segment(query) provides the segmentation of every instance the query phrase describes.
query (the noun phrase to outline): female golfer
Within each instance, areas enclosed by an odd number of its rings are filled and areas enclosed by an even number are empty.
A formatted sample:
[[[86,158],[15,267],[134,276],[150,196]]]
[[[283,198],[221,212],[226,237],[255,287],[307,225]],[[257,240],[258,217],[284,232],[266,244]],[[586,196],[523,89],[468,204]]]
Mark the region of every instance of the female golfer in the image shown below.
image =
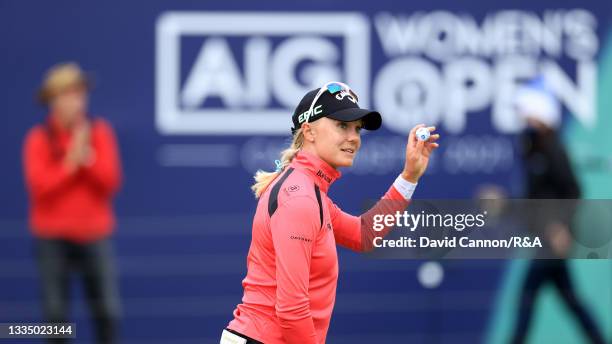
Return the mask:
[[[426,169],[432,150],[438,147],[437,140],[440,135],[434,134],[426,141],[417,141],[415,132],[422,124],[412,129],[408,139],[404,169],[384,196],[371,210],[359,217],[346,214],[327,197],[329,186],[341,176],[338,168],[351,166],[361,144],[360,129],[377,130],[382,122],[380,113],[359,108],[356,95],[346,84],[331,82],[320,88],[307,93],[300,102],[293,115],[292,142],[290,147],[283,151],[276,172],[257,171],[252,189],[259,200],[252,228],[252,239],[247,260],[247,274],[243,282],[244,294],[242,300],[233,313],[234,317],[222,334],[221,343],[312,344],[325,343],[326,337],[335,299],[338,271],[336,243],[356,251],[363,251],[372,248],[371,238],[386,233],[373,231],[368,219],[375,213],[393,213],[406,207],[420,177]]]

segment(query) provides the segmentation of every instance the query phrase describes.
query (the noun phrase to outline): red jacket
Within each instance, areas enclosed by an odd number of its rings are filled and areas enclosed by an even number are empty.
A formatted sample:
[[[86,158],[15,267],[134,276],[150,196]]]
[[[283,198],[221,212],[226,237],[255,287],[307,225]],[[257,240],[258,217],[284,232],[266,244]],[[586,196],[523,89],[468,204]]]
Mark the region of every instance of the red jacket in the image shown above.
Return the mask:
[[[93,150],[93,161],[91,165],[79,168],[71,173],[65,168],[62,161],[68,149],[71,138],[71,131],[61,128],[50,115],[46,125],[37,125],[28,132],[25,139],[23,154],[25,180],[30,200],[29,222],[34,235],[40,238],[49,238],[64,239],[80,243],[89,242],[107,237],[113,230],[115,220],[111,201],[121,182],[121,168],[115,135],[109,123],[100,119],[93,120],[91,126],[91,146]]]
[[[386,235],[389,229],[374,234],[369,218],[374,214],[392,214],[406,208],[408,202],[392,185],[384,196],[371,210],[359,217],[343,212],[327,195],[330,184],[340,177],[340,172],[312,154],[301,150],[280,177],[272,183],[260,197],[253,223],[251,244],[247,260],[247,274],[243,282],[244,296],[234,312],[234,319],[228,324],[229,328],[267,344],[321,344],[325,343],[335,300],[339,268],[336,250],[336,244],[358,251],[363,251],[371,246],[372,238]]]

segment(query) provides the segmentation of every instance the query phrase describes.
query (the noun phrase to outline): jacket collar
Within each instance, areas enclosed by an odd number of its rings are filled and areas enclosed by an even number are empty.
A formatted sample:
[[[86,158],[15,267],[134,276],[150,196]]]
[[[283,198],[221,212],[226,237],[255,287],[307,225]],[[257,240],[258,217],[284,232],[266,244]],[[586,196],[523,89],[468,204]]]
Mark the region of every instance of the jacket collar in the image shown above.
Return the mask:
[[[71,133],[71,131],[67,128],[62,126],[56,118],[53,113],[49,113],[47,116],[46,120],[46,124],[48,128],[52,131],[54,136],[55,135],[61,137],[69,137]]]
[[[47,114],[46,121],[47,126],[48,126],[56,133],[63,135],[71,135],[72,131],[70,128],[62,126],[56,117],[56,115],[52,112],[51,112]],[[84,121],[86,120],[86,116],[82,114],[82,119],[79,121]]]
[[[327,193],[330,185],[341,176],[341,172],[334,168],[314,154],[300,150],[291,162],[290,166],[305,171],[307,173],[319,188],[323,192]]]

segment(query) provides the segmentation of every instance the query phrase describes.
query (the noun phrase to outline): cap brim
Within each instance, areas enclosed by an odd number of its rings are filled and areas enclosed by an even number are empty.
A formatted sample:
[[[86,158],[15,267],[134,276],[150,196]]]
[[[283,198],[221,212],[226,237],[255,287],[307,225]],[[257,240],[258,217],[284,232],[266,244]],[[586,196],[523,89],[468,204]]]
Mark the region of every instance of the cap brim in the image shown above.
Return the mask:
[[[369,130],[376,130],[380,128],[382,123],[382,117],[378,112],[365,109],[353,108],[338,111],[328,115],[326,117],[334,119],[341,121],[348,122],[355,121],[361,119],[363,120],[363,128]]]

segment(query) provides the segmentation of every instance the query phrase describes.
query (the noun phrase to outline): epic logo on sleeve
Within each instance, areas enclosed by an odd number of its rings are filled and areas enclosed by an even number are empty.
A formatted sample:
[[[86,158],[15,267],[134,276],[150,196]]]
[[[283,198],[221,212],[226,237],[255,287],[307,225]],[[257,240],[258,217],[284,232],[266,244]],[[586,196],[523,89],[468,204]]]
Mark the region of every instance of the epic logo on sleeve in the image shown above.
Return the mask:
[[[370,25],[366,17],[357,13],[213,12],[168,12],[158,18],[156,37],[156,122],[158,130],[164,134],[236,134],[240,135],[261,134],[287,134],[291,124],[291,113],[304,94],[330,80],[344,80],[362,96],[359,103],[365,108],[368,104],[367,93],[370,74]]]

